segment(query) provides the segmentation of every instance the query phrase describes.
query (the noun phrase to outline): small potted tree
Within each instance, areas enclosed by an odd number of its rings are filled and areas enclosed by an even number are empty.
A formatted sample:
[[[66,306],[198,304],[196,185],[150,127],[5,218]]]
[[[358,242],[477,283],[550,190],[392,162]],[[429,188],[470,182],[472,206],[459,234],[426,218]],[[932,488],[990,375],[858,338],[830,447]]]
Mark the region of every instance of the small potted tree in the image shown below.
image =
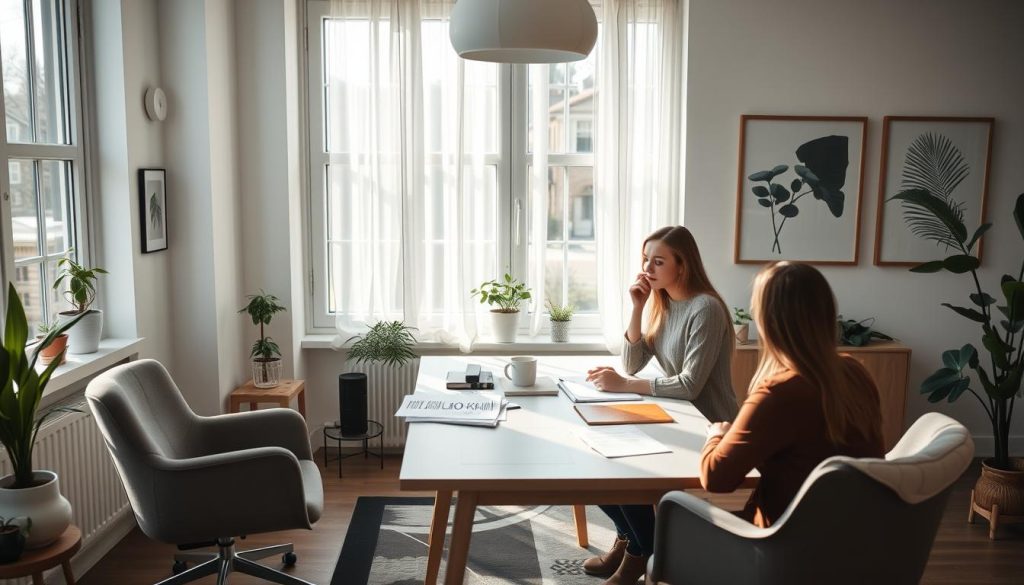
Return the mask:
[[[501,281],[493,280],[482,283],[479,287],[471,290],[473,296],[479,295],[481,304],[485,303],[498,307],[491,309],[493,327],[495,340],[500,343],[514,343],[516,338],[520,304],[524,301],[532,299],[530,289],[523,283],[506,273]]]
[[[5,564],[15,562],[20,558],[24,550],[26,542],[26,538],[30,531],[31,527],[31,519],[26,517],[23,518],[15,517],[8,518],[0,517],[0,563]],[[19,520],[24,520],[24,526],[18,523]]]
[[[747,310],[737,307],[733,307],[733,313],[732,318],[736,340],[741,344],[745,344],[749,342],[749,324],[752,320],[752,317]]]
[[[49,346],[39,348],[39,364],[48,365],[55,359],[61,357],[58,365],[65,363],[65,350],[67,347],[68,333],[61,333],[53,338]],[[36,342],[40,343],[52,332],[56,330],[60,327],[60,323],[55,320],[48,323],[44,322],[38,325],[37,330],[39,333],[36,338]]]
[[[339,377],[340,430],[343,435],[358,435],[367,432],[367,391],[378,393],[396,390],[404,394],[411,394],[415,389],[419,365],[419,360],[414,351],[416,340],[412,333],[415,329],[397,321],[381,321],[369,327],[368,333],[349,338],[345,343],[354,342],[348,349],[349,371]],[[389,415],[393,413],[380,413],[380,416]]]
[[[31,356],[25,353],[29,330],[23,306],[14,285],[9,284],[8,301],[2,342],[4,359],[0,359],[0,439],[10,461],[12,474],[0,478],[0,517],[32,517],[33,529],[26,542],[28,548],[42,547],[56,540],[71,522],[71,505],[60,493],[57,474],[51,471],[34,470],[32,460],[37,432],[43,421],[51,414],[59,410],[72,410],[65,408],[53,409],[37,416],[41,399],[54,371],[61,360],[55,359],[39,373],[35,368],[41,349],[50,346],[54,339],[81,321],[86,316],[80,315],[50,331],[42,341],[34,346]]]
[[[60,312],[61,320],[65,321],[83,315],[75,327],[68,330],[67,351],[72,354],[87,354],[97,352],[102,333],[103,315],[102,310],[90,308],[96,298],[96,282],[99,275],[108,273],[102,268],[96,267],[88,268],[74,261],[70,255],[73,251],[69,251],[69,255],[59,260],[57,266],[60,272],[53,285],[54,290],[62,290],[62,286],[66,283],[67,289],[63,293],[65,297],[73,306],[73,310]]]
[[[548,301],[548,305],[550,321],[550,336],[552,342],[569,342],[569,332],[573,315],[576,308],[574,304],[556,305]]]
[[[270,337],[265,334],[265,326],[270,324],[274,314],[286,310],[277,297],[260,290],[258,294],[246,296],[250,302],[238,312],[248,313],[254,325],[258,325],[260,330],[260,337],[253,345],[251,349],[253,384],[259,388],[273,388],[279,384],[282,370],[281,353],[278,345]]]

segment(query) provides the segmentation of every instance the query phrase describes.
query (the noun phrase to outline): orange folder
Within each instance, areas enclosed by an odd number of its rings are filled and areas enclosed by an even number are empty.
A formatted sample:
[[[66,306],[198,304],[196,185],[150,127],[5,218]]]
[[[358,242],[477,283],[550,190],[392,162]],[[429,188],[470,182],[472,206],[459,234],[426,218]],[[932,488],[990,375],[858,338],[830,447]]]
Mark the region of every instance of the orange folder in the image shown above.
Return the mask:
[[[637,424],[668,423],[674,422],[673,418],[657,404],[651,403],[629,403],[627,404],[575,404],[574,407],[580,416],[590,425]]]

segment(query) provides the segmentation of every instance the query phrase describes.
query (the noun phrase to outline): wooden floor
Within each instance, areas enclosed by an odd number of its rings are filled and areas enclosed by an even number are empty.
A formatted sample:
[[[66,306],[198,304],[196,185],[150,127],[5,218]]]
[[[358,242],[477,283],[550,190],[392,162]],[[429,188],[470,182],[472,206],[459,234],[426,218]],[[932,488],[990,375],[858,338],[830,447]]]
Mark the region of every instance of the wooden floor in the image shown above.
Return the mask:
[[[988,524],[981,518],[972,526],[966,523],[969,494],[979,468],[977,462],[958,482],[946,511],[922,584],[1019,585],[1024,582],[1024,526],[1001,528],[1001,539],[993,542],[987,539]],[[329,584],[355,502],[360,495],[429,495],[421,493],[398,491],[398,477],[401,461],[400,456],[386,457],[385,469],[381,471],[376,460],[348,459],[345,463],[345,479],[338,480],[336,462],[324,473],[325,507],[323,516],[312,531],[292,531],[250,537],[240,543],[240,548],[252,548],[285,542],[294,542],[300,561],[292,571],[295,575],[319,585]],[[174,547],[153,542],[136,529],[131,533],[79,581],[80,585],[131,585],[152,584],[169,576]],[[730,508],[739,508],[746,497],[746,493],[712,497],[717,504]],[[231,585],[266,583],[243,575],[233,574],[230,580]],[[196,583],[215,584],[215,575]],[[232,487],[244,491],[245,485]]]

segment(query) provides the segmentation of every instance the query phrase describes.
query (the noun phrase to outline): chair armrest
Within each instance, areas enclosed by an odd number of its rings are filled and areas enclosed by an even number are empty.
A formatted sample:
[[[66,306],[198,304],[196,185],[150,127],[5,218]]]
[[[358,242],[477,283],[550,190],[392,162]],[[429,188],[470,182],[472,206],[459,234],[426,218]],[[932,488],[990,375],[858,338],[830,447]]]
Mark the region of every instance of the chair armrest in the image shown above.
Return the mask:
[[[775,532],[771,529],[761,529],[727,511],[685,492],[675,491],[664,495],[658,506],[654,554],[648,564],[648,574],[653,583],[757,583],[756,562],[758,542]]]
[[[208,455],[264,447],[282,447],[288,450],[301,460],[312,460],[312,454],[308,433],[304,418],[294,410],[283,408],[270,409],[236,413],[200,418],[195,431],[198,438],[197,442],[201,455]]]
[[[151,462],[154,468],[150,486],[157,509],[156,517],[143,528],[150,536],[171,543],[195,542],[225,537],[296,528],[311,528],[307,512],[302,473],[297,459],[293,453],[282,447],[262,447],[185,459],[154,457]],[[158,534],[150,534],[152,526]]]

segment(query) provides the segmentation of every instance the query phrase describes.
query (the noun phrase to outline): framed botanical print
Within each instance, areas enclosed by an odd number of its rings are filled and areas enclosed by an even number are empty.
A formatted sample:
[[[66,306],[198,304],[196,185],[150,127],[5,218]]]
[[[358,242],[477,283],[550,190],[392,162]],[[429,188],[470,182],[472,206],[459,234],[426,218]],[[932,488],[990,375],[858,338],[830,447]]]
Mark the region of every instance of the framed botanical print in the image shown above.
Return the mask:
[[[856,265],[858,258],[860,205],[863,184],[864,148],[867,130],[867,117],[837,117],[743,115],[741,120],[734,259],[736,263],[764,263],[777,260],[795,260],[818,264]]]
[[[962,219],[970,235],[984,222],[990,165],[993,123],[993,118],[888,116],[884,118],[873,262],[877,266],[913,266],[962,252],[947,249],[933,239],[917,237],[920,232],[928,229],[927,220],[916,213],[913,205],[892,198],[903,190],[922,189],[947,202]],[[973,252],[982,260],[982,239]]]
[[[138,173],[139,179],[140,199],[139,204],[141,219],[141,231],[142,253],[148,253],[167,249],[168,244],[167,221],[166,171],[162,169],[140,169]]]

